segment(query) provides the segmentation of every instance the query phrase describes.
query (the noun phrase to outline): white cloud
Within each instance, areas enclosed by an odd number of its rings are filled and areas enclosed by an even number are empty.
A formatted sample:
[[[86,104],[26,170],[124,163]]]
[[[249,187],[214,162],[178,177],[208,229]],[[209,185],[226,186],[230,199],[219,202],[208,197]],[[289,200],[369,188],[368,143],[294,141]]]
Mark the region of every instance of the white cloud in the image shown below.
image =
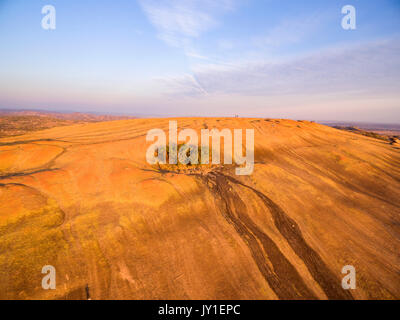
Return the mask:
[[[186,56],[193,58],[204,60],[208,60],[209,58],[194,51],[187,51],[185,52]]]
[[[233,0],[139,0],[141,6],[149,20],[153,24],[157,30],[159,38],[166,42],[169,45],[184,48],[187,53],[191,53],[191,39],[197,38],[203,33],[218,25],[218,17],[228,11],[232,10],[234,6]]]
[[[160,78],[154,79],[172,96],[197,96],[202,95],[200,96],[208,95],[208,93],[198,81],[195,75],[185,74],[186,75],[175,77],[164,78]]]
[[[400,42],[396,39],[384,41],[366,43],[361,45],[327,49],[323,51],[315,52],[303,57],[272,63],[265,61],[220,66],[206,64],[197,67],[193,72],[193,76],[204,91],[213,95],[226,94],[237,94],[247,96],[276,96],[304,94],[312,95],[344,93],[351,95],[358,95],[376,93],[398,92],[400,80],[400,59],[398,53],[400,49]],[[186,77],[173,79],[180,84],[176,89],[180,89],[182,94],[202,94],[201,90],[193,90],[193,82]],[[175,86],[171,84],[171,88]]]

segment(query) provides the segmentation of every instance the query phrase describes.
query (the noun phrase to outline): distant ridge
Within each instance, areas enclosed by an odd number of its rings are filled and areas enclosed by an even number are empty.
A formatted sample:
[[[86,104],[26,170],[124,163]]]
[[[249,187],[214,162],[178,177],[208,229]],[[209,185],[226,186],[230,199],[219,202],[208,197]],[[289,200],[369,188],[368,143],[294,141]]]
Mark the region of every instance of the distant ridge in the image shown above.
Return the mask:
[[[93,113],[69,112],[58,112],[39,110],[22,110],[4,109],[0,111],[0,137],[21,135],[30,132],[57,127],[83,123],[101,122],[128,119],[132,119],[135,117],[97,114]]]
[[[89,121],[106,121],[123,119],[136,118],[132,116],[120,115],[104,114],[87,112],[61,111],[51,111],[30,109],[17,110],[19,109],[2,109],[0,112],[0,116],[31,116],[48,117],[52,117],[58,119],[68,120]]]

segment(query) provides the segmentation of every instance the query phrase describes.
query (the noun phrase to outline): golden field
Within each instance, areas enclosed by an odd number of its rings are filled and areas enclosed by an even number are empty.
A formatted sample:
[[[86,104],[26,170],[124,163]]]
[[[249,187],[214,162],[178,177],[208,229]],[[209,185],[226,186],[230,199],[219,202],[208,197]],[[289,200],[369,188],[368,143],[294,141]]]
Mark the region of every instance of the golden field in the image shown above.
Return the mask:
[[[178,118],[178,129],[227,128],[255,129],[255,168],[251,176],[235,176],[234,166],[209,166],[195,170],[169,166],[161,168],[147,164],[145,154],[150,143],[145,141],[147,130],[161,128],[168,132],[168,119],[137,119],[81,124],[52,128],[19,136],[0,139],[0,299],[87,299],[87,286],[91,299],[400,299],[400,150],[398,145],[306,121],[227,118]],[[347,290],[341,288],[342,268],[346,265],[354,265],[357,273],[357,290]],[[53,265],[57,271],[57,290],[43,290],[41,286],[44,265]]]

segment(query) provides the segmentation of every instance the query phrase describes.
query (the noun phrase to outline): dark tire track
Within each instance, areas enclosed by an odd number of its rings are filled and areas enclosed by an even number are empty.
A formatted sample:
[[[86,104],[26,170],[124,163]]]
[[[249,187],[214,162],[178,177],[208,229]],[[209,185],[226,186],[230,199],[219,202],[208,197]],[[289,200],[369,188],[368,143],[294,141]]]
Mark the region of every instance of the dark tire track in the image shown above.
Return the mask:
[[[65,154],[68,150],[69,149],[65,147],[55,146],[50,146],[53,147],[57,147],[62,149],[62,151],[55,156],[46,163],[40,166],[35,168],[31,168],[30,170],[26,170],[19,172],[15,172],[2,175],[0,175],[0,180],[8,179],[14,177],[24,176],[28,176],[43,172],[48,172],[60,170],[60,168],[51,168],[55,163],[56,160]]]
[[[227,221],[232,224],[240,236],[248,246],[253,257],[261,273],[273,291],[275,292],[279,299],[317,299],[313,292],[306,286],[301,276],[294,267],[281,252],[277,246],[251,219],[246,212],[246,207],[244,203],[236,193],[231,188],[227,179],[222,175],[212,175],[202,176],[208,186],[209,181],[213,185],[212,189],[213,193],[219,195],[219,199],[223,204],[222,208],[223,214]],[[273,268],[268,264],[267,259],[271,262]]]
[[[24,176],[28,176],[33,175],[38,173],[56,171],[61,169],[57,168],[54,168],[52,169],[43,169],[32,171],[22,172],[18,172],[4,175],[0,175],[0,180],[8,179],[10,178]]]
[[[341,282],[339,278],[335,276],[323,261],[319,254],[307,244],[303,237],[300,229],[296,222],[291,218],[273,201],[261,192],[229,176],[224,175],[221,173],[216,173],[216,179],[217,183],[221,183],[222,178],[234,184],[242,186],[252,191],[260,198],[271,213],[276,227],[292,248],[297,255],[302,259],[312,276],[319,284],[329,299],[353,299],[351,293],[340,286]]]
[[[224,174],[220,171],[213,171],[207,174],[189,173],[182,173],[158,168],[158,170],[148,170],[163,174],[167,172],[192,176],[200,178],[222,204],[222,213],[227,221],[232,224],[238,233],[249,247],[252,255],[262,275],[280,299],[316,299],[314,294],[307,288],[297,271],[280,251],[276,245],[251,219],[246,212],[246,207],[244,203],[229,184],[242,186],[254,192],[262,201],[271,214],[276,227],[296,254],[304,263],[314,279],[320,286],[329,299],[340,300],[354,300],[352,294],[341,287],[341,280],[328,267],[316,251],[310,247],[304,239],[298,224],[285,213],[283,209],[264,194],[256,189],[241,182],[230,176]],[[267,257],[273,266],[273,271],[266,261]]]
[[[0,147],[3,146],[9,146],[25,144],[31,144],[37,142],[68,142],[66,141],[55,139],[36,139],[34,140],[28,140],[16,141],[10,142],[0,143]]]

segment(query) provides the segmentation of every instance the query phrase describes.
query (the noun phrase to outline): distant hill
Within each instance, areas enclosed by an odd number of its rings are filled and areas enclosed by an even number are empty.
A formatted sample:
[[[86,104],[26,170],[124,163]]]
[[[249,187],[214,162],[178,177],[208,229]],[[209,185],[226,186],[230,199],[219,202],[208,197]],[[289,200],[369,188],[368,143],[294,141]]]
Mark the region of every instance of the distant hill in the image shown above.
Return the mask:
[[[46,129],[54,127],[72,125],[72,124],[96,122],[109,121],[133,118],[133,117],[124,116],[106,115],[74,112],[68,113],[33,110],[0,110],[0,137],[20,135],[29,132]]]
[[[361,133],[356,131],[370,132],[377,133],[375,134],[386,136],[400,136],[400,124],[386,124],[378,123],[356,122],[350,122],[328,121],[319,121],[319,123],[332,127],[345,130],[352,131],[356,133]]]

